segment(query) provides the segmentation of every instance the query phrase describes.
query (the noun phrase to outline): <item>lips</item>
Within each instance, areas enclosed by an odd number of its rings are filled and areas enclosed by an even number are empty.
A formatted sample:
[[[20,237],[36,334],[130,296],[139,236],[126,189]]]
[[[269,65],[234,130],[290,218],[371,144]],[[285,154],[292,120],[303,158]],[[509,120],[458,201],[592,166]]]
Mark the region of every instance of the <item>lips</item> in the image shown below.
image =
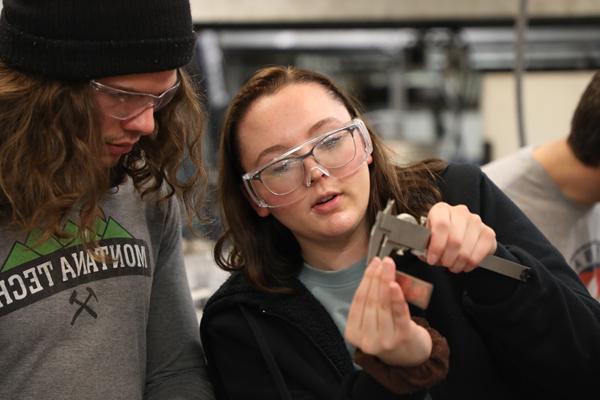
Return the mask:
[[[107,143],[106,145],[110,154],[115,155],[122,155],[128,153],[132,150],[136,143],[137,142],[123,142],[119,143]]]
[[[313,207],[317,207],[327,203],[334,199],[338,196],[338,193],[328,193],[324,195],[323,195],[318,198],[316,202],[313,203]]]

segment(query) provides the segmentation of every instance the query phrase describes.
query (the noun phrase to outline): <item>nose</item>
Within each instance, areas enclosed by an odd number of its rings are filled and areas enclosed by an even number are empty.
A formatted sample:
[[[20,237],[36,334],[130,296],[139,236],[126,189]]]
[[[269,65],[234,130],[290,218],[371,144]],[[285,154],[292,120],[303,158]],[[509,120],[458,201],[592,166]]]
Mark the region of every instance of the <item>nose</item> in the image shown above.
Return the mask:
[[[138,115],[127,120],[123,120],[121,125],[124,130],[129,131],[133,131],[137,132],[142,135],[149,135],[154,133],[155,124],[154,115],[154,109],[151,107],[138,114]]]
[[[325,176],[330,176],[329,171],[323,166],[318,163],[311,157],[304,160],[304,165],[305,171],[309,171],[305,175],[306,180],[305,185],[306,187],[310,187],[313,180],[317,180]]]

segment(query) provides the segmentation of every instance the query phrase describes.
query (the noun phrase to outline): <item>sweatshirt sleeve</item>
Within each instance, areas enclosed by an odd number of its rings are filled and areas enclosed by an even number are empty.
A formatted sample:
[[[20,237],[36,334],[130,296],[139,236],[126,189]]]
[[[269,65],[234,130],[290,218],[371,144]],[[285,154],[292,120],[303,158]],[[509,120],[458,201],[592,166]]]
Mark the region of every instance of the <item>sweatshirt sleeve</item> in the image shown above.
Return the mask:
[[[160,238],[151,292],[149,318],[147,328],[147,362],[145,400],[171,400],[214,399],[212,389],[207,376],[203,352],[199,340],[197,320],[187,280],[181,247],[181,227],[179,210],[177,200],[173,197],[167,202],[161,224],[150,228],[157,231],[151,233]]]
[[[522,282],[479,268],[466,275],[463,302],[465,308],[484,335],[493,354],[510,371],[513,378],[532,385],[547,388],[559,397],[570,398],[577,392],[595,389],[595,383],[600,361],[600,304],[591,296],[561,255],[510,199],[505,195],[476,167],[451,165],[443,176],[441,187],[446,201],[452,204],[465,204],[496,232],[498,245],[496,256],[520,263],[533,269],[530,281]]]
[[[386,364],[376,357],[365,353],[357,349],[354,356],[354,361],[363,368],[363,370],[385,387],[394,392],[400,394],[408,394],[420,391],[426,388],[430,388],[441,381],[445,379],[448,372],[449,362],[449,348],[446,339],[436,330],[432,328],[424,318],[412,317],[415,322],[426,329],[431,337],[432,341],[432,349],[430,357],[424,362],[419,365],[407,367],[395,366],[391,366]]]

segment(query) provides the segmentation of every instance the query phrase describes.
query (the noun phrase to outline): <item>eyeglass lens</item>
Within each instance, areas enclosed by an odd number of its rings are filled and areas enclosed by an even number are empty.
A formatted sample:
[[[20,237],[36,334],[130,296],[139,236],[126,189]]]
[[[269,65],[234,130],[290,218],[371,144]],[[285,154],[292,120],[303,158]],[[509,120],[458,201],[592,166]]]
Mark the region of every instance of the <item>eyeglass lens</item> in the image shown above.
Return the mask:
[[[179,86],[179,82],[159,96],[148,95],[150,94],[128,92],[114,89],[104,85],[98,85],[97,82],[95,86],[98,97],[98,101],[104,112],[108,115],[117,119],[124,120],[132,118],[140,114],[148,108],[153,108],[155,112],[162,108],[172,100]]]
[[[316,144],[306,156],[312,155],[319,164],[328,169],[333,169],[340,168],[347,164],[354,158],[355,152],[355,148],[352,133],[348,130],[343,130],[332,134],[324,138]],[[303,160],[305,156],[299,157],[291,157],[280,161],[268,167],[261,172],[260,178],[265,187],[274,194],[279,195],[283,195],[289,193],[302,184],[304,177],[304,165]]]
[[[268,206],[275,207],[291,203],[297,200],[302,196],[304,191],[298,190],[296,196],[294,192],[303,184],[306,173],[304,159],[310,156],[321,166],[325,168],[332,176],[342,178],[356,171],[367,157],[366,151],[363,157],[357,157],[357,140],[361,143],[358,147],[365,148],[361,140],[361,135],[353,135],[357,128],[353,125],[344,129],[335,131],[321,139],[312,149],[303,155],[291,156],[268,166],[260,172],[258,177],[250,181],[253,190]]]

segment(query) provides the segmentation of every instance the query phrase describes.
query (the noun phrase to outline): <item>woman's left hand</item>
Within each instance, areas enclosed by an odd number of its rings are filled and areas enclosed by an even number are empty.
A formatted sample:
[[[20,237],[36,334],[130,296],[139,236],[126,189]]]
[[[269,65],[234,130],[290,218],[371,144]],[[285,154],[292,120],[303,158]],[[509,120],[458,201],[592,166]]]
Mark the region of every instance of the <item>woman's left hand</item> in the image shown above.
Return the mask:
[[[462,205],[452,206],[443,202],[438,202],[429,210],[426,226],[432,231],[425,256],[421,258],[429,264],[444,266],[454,273],[469,272],[476,268],[486,256],[495,253],[497,246],[495,231],[483,223],[479,215],[470,212],[466,206]]]
[[[345,337],[347,341],[367,354],[377,357],[389,366],[412,366],[421,364],[429,358],[432,348],[432,338],[426,329],[413,321],[400,284],[395,279],[396,269],[393,260],[387,257],[382,260],[376,257],[369,264],[354,296],[349,312],[345,330]]]

